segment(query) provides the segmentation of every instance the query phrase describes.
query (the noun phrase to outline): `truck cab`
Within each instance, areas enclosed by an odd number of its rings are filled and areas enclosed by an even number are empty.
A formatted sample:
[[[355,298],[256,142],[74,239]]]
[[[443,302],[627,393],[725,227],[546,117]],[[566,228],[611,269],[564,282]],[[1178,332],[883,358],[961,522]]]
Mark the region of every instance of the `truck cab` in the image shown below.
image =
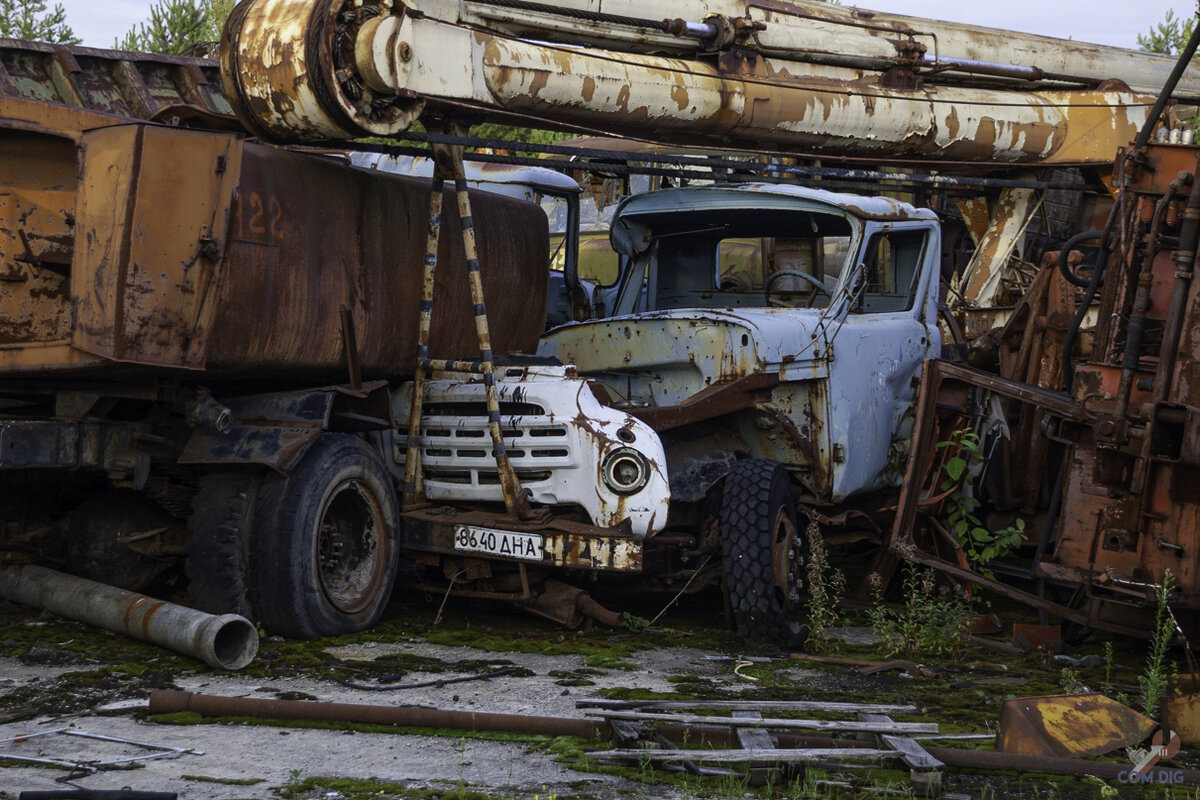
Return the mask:
[[[806,502],[829,506],[866,491],[898,485],[921,363],[941,349],[937,322],[939,230],[934,212],[886,198],[867,198],[790,185],[748,184],[668,189],[630,197],[619,206],[610,238],[624,265],[614,285],[602,288],[615,296],[611,317],[559,327],[544,337],[538,354],[553,356],[603,385],[616,404],[674,439],[686,428],[685,447],[666,447],[673,497],[693,498],[710,488],[720,471],[707,470],[702,486],[690,486],[689,465],[702,441],[729,464],[731,456],[771,459],[786,466]]]

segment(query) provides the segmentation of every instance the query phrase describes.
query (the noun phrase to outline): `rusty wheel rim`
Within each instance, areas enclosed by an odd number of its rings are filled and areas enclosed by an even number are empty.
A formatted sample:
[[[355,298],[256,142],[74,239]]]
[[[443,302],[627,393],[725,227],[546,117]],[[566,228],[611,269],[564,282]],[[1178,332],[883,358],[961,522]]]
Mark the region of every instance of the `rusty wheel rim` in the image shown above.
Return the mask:
[[[350,481],[341,485],[328,496],[322,508],[317,530],[317,570],[320,586],[327,600],[342,613],[355,614],[369,607],[384,581],[387,558],[386,522],[382,509],[368,487],[358,481]]]
[[[804,564],[801,549],[802,541],[796,526],[790,518],[786,509],[781,507],[776,514],[773,539],[772,560],[774,583],[781,607],[787,614],[800,606],[800,590],[803,586],[804,572]]]

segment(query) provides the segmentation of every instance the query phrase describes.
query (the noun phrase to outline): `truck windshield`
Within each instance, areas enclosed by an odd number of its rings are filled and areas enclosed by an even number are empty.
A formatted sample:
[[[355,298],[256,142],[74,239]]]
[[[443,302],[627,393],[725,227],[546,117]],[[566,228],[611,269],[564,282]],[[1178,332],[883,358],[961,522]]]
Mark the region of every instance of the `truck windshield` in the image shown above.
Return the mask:
[[[846,219],[833,215],[806,213],[794,216],[785,226],[773,225],[768,229],[752,219],[737,228],[721,224],[719,231],[699,229],[663,234],[656,230],[656,241],[651,253],[650,293],[657,309],[696,307],[826,307],[835,293],[847,259],[851,229]]]

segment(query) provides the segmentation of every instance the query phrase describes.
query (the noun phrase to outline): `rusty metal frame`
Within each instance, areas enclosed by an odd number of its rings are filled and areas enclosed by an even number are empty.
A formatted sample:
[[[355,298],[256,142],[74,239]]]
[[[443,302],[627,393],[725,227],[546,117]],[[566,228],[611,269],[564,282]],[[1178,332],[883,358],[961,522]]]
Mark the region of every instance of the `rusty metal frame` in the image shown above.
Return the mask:
[[[91,773],[110,768],[118,768],[146,761],[167,758],[176,758],[186,754],[197,755],[205,755],[204,751],[194,749],[147,743],[124,738],[92,733],[72,728],[60,728],[29,734],[22,734],[0,741],[0,745],[23,744],[31,740],[60,735],[69,736],[137,747],[152,751],[144,754],[101,761],[97,760],[87,761],[36,757],[13,753],[0,753],[0,759],[61,767]]]
[[[979,587],[1069,621],[1092,627],[1101,627],[1123,635],[1144,638],[1148,633],[1143,627],[1132,627],[1099,619],[1096,614],[1071,608],[977,572],[921,548],[914,535],[925,500],[920,496],[924,477],[933,466],[936,451],[934,437],[941,389],[946,382],[956,382],[1036,407],[1043,413],[1065,421],[1087,422],[1087,412],[1064,394],[1005,379],[967,367],[940,360],[929,360],[924,365],[910,453],[892,527],[872,568],[887,582],[903,560],[935,569],[956,580]],[[1074,576],[1088,591],[1103,587],[1104,573],[1078,571]],[[1029,571],[1031,577],[1053,580],[1056,576],[1042,567],[1050,565],[1034,565]],[[1139,595],[1137,599],[1150,600]]]
[[[660,432],[723,416],[733,412],[755,407],[762,398],[762,393],[780,384],[779,374],[756,372],[730,382],[709,386],[677,405],[629,409],[630,414]]]
[[[435,167],[431,184],[429,225],[419,328],[417,361],[409,423],[408,449],[404,487],[405,506],[412,507],[422,502],[420,437],[425,375],[429,370],[453,370],[481,374],[486,388],[486,401],[493,451],[507,512],[513,518],[530,519],[533,514],[507,451],[502,432],[498,398],[495,383],[495,367],[467,181],[465,175],[462,146],[434,145]],[[429,359],[429,345],[438,259],[437,254],[442,222],[442,195],[444,184],[449,177],[454,180],[467,270],[469,279],[480,357],[477,363]],[[444,123],[454,133],[464,133],[462,122],[452,121]]]

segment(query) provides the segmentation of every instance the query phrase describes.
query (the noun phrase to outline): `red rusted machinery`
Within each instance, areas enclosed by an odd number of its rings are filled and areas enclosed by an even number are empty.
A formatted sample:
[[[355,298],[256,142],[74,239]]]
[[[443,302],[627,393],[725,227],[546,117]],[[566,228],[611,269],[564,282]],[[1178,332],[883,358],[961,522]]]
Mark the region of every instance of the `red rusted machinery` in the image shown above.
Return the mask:
[[[1149,127],[1140,140],[1117,154],[1119,194],[1104,229],[1085,232],[1067,242],[1060,257],[1049,260],[1025,301],[990,343],[1000,376],[942,362],[927,363],[908,478],[892,534],[893,551],[1039,607],[1066,620],[1142,636],[1151,634],[1147,616],[1169,571],[1173,590],[1168,603],[1186,632],[1195,632],[1200,596],[1200,289],[1194,277],[1200,230],[1200,147],[1161,136],[1149,142]],[[944,497],[942,464],[949,451],[936,447],[962,429],[995,430],[1003,421],[1012,435],[993,437],[978,485],[993,529],[1026,518],[1030,563],[1020,568],[993,567],[1036,582],[1028,592],[971,571],[963,560],[935,555],[956,549],[949,533],[935,519]]]

